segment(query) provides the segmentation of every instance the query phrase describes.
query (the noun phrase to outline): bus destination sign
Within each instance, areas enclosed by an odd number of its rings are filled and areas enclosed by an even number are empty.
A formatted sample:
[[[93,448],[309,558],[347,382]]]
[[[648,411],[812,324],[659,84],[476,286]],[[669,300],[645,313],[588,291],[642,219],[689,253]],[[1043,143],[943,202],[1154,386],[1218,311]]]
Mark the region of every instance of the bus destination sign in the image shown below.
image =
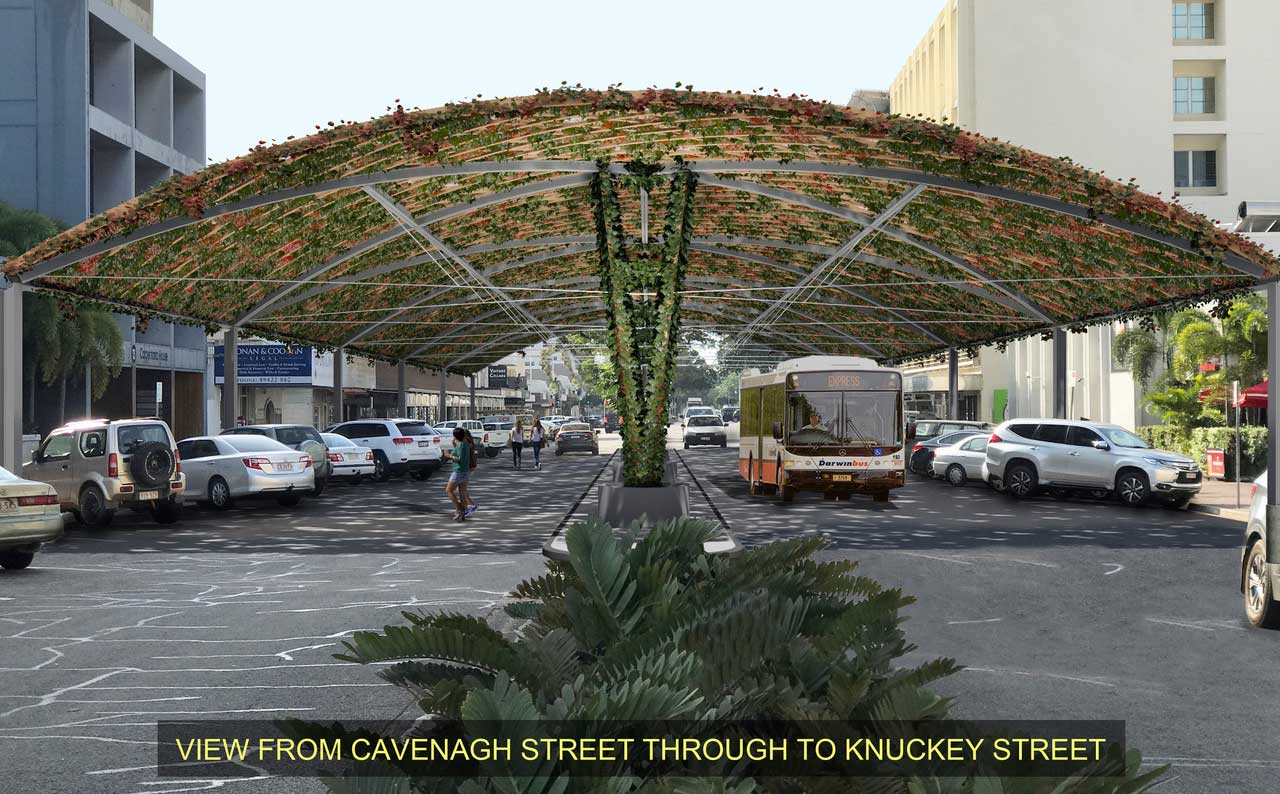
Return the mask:
[[[895,391],[901,388],[901,378],[897,372],[869,371],[862,372],[854,371],[830,372],[795,373],[791,378],[791,388],[798,391],[815,390],[863,391]]]

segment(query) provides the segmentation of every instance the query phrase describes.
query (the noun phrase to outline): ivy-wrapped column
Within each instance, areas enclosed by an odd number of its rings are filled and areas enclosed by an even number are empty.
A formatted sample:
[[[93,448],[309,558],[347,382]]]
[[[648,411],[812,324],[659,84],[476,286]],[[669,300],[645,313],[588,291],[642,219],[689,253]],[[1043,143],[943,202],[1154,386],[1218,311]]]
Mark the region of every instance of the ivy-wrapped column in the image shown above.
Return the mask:
[[[609,349],[618,382],[616,407],[622,420],[623,478],[627,486],[658,486],[662,481],[668,420],[667,407],[674,379],[679,345],[680,305],[687,266],[688,248],[693,226],[693,199],[697,175],[681,167],[672,177],[663,239],[659,252],[645,250],[634,261],[629,257],[618,202],[619,180],[602,164],[591,185],[598,244],[600,287],[604,294],[605,317],[609,330]],[[631,164],[628,169],[644,187],[650,186],[659,168],[651,165]]]

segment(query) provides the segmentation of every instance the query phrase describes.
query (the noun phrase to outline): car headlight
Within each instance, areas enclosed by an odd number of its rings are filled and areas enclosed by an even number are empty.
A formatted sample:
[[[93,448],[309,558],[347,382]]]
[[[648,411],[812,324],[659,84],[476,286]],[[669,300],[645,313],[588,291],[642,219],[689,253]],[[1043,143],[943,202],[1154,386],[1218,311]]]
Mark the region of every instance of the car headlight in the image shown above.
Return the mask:
[[[1173,467],[1177,465],[1176,461],[1167,460],[1154,457],[1144,457],[1143,460],[1159,467]]]

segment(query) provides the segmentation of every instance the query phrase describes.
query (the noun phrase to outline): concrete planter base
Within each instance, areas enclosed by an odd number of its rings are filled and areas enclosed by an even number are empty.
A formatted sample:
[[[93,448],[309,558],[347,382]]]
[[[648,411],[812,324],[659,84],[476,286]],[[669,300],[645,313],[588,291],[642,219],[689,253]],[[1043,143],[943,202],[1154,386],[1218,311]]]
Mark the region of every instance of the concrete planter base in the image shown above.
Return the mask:
[[[687,485],[681,484],[652,487],[629,487],[616,483],[601,483],[598,487],[598,516],[612,526],[621,528],[629,526],[635,521],[642,520],[647,526],[659,521],[683,517],[690,515],[690,499]]]

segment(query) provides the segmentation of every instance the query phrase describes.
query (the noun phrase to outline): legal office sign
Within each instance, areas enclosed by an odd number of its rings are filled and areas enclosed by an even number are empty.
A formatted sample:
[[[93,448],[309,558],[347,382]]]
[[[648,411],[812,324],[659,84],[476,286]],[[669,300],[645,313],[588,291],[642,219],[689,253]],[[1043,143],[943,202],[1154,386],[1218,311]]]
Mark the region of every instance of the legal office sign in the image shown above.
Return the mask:
[[[313,352],[311,347],[282,344],[248,344],[237,347],[237,379],[240,384],[253,385],[311,385],[313,378],[312,364]],[[219,344],[215,349],[214,371],[216,384],[224,383],[225,363],[225,347]]]

